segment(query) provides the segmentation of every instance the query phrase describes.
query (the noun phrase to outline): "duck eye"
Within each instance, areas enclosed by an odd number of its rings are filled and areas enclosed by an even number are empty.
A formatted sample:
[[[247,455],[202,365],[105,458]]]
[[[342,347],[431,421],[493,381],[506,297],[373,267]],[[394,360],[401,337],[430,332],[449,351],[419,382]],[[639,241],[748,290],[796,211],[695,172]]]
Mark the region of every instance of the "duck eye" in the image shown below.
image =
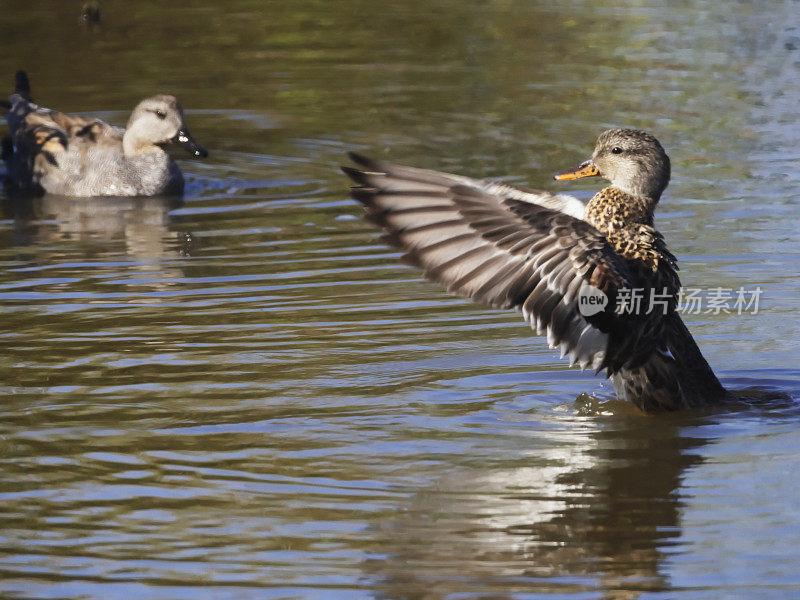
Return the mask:
[[[613,147],[610,151],[614,154],[618,154],[622,153],[622,148],[618,147]]]
[[[156,110],[155,113],[159,119],[163,119],[162,120],[166,118],[166,114],[161,110]]]

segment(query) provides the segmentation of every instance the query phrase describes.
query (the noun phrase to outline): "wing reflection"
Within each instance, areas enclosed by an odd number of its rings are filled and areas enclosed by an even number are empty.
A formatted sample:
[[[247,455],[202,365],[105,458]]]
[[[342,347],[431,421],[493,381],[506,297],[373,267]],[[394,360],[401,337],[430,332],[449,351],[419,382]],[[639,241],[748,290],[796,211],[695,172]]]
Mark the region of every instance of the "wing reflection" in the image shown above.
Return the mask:
[[[555,442],[547,451],[537,450],[512,468],[460,471],[439,479],[434,490],[417,493],[402,514],[388,523],[381,536],[387,558],[368,562],[367,569],[379,579],[377,586],[389,598],[445,598],[466,591],[494,594],[486,597],[507,597],[495,594],[601,592],[608,598],[636,598],[642,593],[669,589],[661,564],[671,547],[680,543],[681,481],[685,471],[702,460],[696,450],[708,442],[682,435],[678,424],[635,416],[590,419],[581,432]]]

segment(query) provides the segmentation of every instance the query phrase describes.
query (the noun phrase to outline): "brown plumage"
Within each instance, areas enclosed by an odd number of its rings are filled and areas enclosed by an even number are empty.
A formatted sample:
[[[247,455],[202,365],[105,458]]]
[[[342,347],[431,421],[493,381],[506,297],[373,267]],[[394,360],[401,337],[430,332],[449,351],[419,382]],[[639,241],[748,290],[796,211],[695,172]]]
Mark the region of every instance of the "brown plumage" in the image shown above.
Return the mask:
[[[619,397],[632,401],[644,411],[672,410],[720,402],[728,395],[714,375],[676,311],[679,282],[675,257],[668,251],[662,235],[653,228],[653,211],[670,178],[670,161],[655,137],[640,131],[619,129],[606,131],[599,137],[592,159],[576,169],[556,176],[560,180],[601,174],[612,184],[596,194],[585,208],[576,199],[448,174],[396,165],[351,154],[351,158],[364,169],[342,168],[358,185],[352,188],[352,196],[364,205],[368,219],[385,230],[384,240],[404,251],[404,259],[451,292],[499,308],[517,308],[539,333],[547,333],[548,343],[582,367],[606,371]],[[618,304],[630,296],[630,290],[640,290],[644,299],[655,298],[659,304],[637,310],[618,310]],[[602,291],[608,301],[604,308],[593,311],[580,302]]]

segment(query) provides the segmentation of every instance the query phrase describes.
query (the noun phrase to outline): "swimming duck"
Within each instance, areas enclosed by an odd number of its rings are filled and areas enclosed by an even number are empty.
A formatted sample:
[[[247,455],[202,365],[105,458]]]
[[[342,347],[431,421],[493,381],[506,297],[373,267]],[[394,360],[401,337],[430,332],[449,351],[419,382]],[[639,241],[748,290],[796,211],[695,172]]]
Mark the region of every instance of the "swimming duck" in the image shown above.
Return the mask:
[[[175,141],[197,157],[207,157],[207,151],[194,141],[188,130],[181,105],[174,96],[156,95],[141,101],[132,112],[125,129],[113,126],[99,119],[68,115],[38,106],[32,102],[27,75],[21,70],[16,77],[15,93],[11,96],[7,116],[11,139],[4,140],[2,157],[7,167],[7,180],[16,189],[72,196],[143,196],[181,194],[184,187],[184,179],[179,168],[161,146]]]
[[[575,198],[444,173],[401,166],[351,153],[350,158],[362,168],[343,167],[343,171],[358,184],[351,189],[352,197],[364,205],[368,219],[384,229],[386,242],[403,250],[405,261],[422,269],[425,276],[454,293],[497,308],[520,309],[527,322],[574,364],[607,373],[619,398],[629,400],[646,412],[681,409],[721,402],[728,397],[676,310],[680,285],[675,257],[668,250],[663,237],[653,226],[653,213],[670,177],[670,161],[659,141],[647,132],[630,129],[612,129],[600,134],[590,160],[554,177],[560,181],[600,175],[611,182],[585,205]]]

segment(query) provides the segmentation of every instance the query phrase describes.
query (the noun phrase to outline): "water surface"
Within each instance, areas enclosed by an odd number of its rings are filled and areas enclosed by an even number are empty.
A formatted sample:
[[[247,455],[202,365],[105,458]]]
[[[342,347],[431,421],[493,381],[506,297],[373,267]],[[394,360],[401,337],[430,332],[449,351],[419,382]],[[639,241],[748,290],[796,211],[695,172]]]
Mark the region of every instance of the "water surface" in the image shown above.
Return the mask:
[[[44,7],[8,0],[0,30],[0,75],[27,68],[36,101],[67,111],[93,113],[121,125],[139,98],[162,91],[182,98],[194,136],[212,152],[204,162],[176,153],[188,180],[185,198],[95,199],[43,198],[30,205],[8,201],[0,226],[1,420],[0,429],[0,596],[11,598],[127,599],[132,598],[492,599],[571,598],[789,598],[800,594],[800,511],[796,503],[800,382],[796,281],[800,244],[797,102],[800,92],[800,21],[796,2],[580,2],[318,2],[103,2],[103,22],[86,29],[73,2]],[[702,314],[685,316],[705,354],[728,387],[782,391],[789,399],[721,410],[646,417],[614,401],[606,381],[570,368],[513,313],[496,312],[446,295],[397,260],[347,198],[345,179],[337,170],[349,148],[415,165],[557,189],[550,176],[587,158],[597,134],[610,125],[653,130],[673,158],[673,179],[656,216],[690,288],[763,288],[759,314]],[[588,199],[597,181],[558,187]]]

